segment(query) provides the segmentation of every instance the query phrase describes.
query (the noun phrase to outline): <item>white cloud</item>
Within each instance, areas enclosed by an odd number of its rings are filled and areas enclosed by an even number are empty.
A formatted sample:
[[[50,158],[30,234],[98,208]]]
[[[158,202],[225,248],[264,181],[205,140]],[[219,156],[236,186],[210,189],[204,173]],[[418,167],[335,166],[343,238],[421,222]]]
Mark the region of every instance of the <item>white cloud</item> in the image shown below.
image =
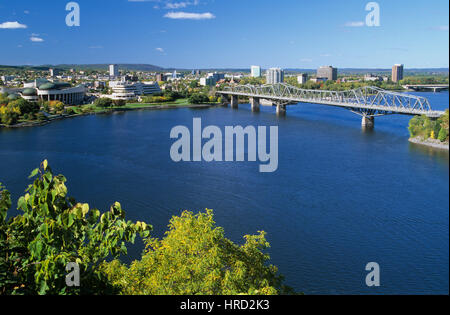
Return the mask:
[[[185,8],[190,5],[195,6],[199,4],[199,2],[198,0],[194,0],[194,1],[174,2],[170,2],[166,3],[166,4],[165,8],[170,9],[176,9]]]
[[[443,31],[449,31],[449,25],[444,25],[437,27],[438,30]]]
[[[30,40],[33,42],[44,42],[44,39],[41,38],[36,36],[32,36],[31,38],[30,36]]]
[[[365,23],[361,21],[358,21],[354,22],[348,22],[344,25],[347,27],[364,27],[365,25]]]
[[[160,51],[158,52],[164,53],[164,49],[162,48],[157,48],[154,50]]]
[[[198,13],[178,12],[168,12],[168,13],[164,15],[164,17],[172,19],[184,19],[197,20],[214,19],[215,15],[211,13],[207,12],[208,13]]]
[[[0,29],[23,29],[27,28],[27,25],[22,24],[16,21],[14,22],[5,22],[0,24]]]
[[[304,62],[308,62],[309,63],[313,61],[312,59],[308,58],[304,58],[299,61]]]

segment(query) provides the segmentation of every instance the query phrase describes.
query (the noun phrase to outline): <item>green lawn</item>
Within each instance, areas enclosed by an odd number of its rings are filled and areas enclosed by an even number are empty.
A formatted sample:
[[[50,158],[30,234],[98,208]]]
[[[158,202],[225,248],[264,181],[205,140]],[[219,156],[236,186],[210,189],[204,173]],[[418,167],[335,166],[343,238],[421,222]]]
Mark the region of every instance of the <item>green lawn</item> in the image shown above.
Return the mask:
[[[129,103],[124,106],[120,107],[116,106],[107,108],[98,107],[92,104],[88,105],[76,106],[72,106],[68,108],[73,109],[76,114],[84,113],[82,109],[91,108],[93,113],[106,112],[104,111],[123,109],[142,109],[149,108],[157,106],[180,106],[180,107],[192,105],[187,98],[185,99],[179,99],[174,102],[158,103]]]
[[[179,99],[174,102],[158,103],[131,103],[127,104],[121,108],[131,108],[129,109],[142,108],[156,106],[183,106],[190,105],[188,99]],[[115,108],[119,108],[121,107],[112,107]]]

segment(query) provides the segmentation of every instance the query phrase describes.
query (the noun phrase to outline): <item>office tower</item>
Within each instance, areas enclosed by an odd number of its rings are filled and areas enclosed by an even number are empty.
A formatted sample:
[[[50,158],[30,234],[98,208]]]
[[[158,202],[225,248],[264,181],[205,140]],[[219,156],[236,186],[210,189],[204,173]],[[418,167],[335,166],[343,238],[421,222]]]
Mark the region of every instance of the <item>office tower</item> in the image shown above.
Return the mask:
[[[392,71],[392,81],[394,82],[398,82],[403,79],[404,65],[402,64],[397,64],[393,66]]]
[[[298,83],[300,84],[304,84],[306,83],[308,79],[308,75],[305,73],[301,73],[303,74],[300,74],[297,78]]]
[[[261,67],[259,66],[251,66],[251,76],[255,78],[257,78],[261,77]]]
[[[337,68],[333,68],[332,66],[321,66],[317,71],[317,77],[320,78],[326,78],[327,80],[331,80],[336,81],[337,79]]]
[[[119,75],[118,66],[113,64],[109,66],[109,73],[111,77],[117,77]]]
[[[283,83],[284,81],[284,72],[282,69],[278,68],[270,68],[272,69],[268,69],[266,73],[266,83],[268,84],[272,84]]]

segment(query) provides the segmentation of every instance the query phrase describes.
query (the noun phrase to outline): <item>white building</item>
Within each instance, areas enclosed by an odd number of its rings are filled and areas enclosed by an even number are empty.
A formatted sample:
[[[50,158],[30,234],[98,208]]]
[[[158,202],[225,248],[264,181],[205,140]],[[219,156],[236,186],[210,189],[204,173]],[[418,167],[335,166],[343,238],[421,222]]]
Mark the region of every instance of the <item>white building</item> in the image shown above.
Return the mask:
[[[256,78],[262,77],[261,76],[261,67],[259,66],[251,66],[251,77]]]
[[[1,76],[0,78],[3,82],[7,82],[12,81],[15,79],[15,76]]]
[[[114,81],[110,81],[109,86],[112,90],[112,96],[106,96],[115,99],[123,99],[127,100],[129,99],[133,99],[139,96],[155,94],[162,92],[157,82],[134,82]]]
[[[283,70],[279,68],[271,68],[267,70],[266,75],[266,83],[268,84],[272,84],[283,83],[284,81],[284,70]]]
[[[298,83],[300,84],[304,84],[306,83],[308,79],[308,75],[305,73],[301,73],[303,74],[300,74],[297,78]]]
[[[119,73],[118,66],[113,64],[109,66],[109,73],[111,77],[115,77],[119,76]]]
[[[205,86],[213,86],[219,81],[225,79],[225,74],[223,74],[215,72],[216,73],[208,73],[207,77],[205,78],[201,78],[200,81],[200,85]]]
[[[376,82],[383,81],[383,78],[382,77],[371,74],[366,74],[364,77],[364,81]]]

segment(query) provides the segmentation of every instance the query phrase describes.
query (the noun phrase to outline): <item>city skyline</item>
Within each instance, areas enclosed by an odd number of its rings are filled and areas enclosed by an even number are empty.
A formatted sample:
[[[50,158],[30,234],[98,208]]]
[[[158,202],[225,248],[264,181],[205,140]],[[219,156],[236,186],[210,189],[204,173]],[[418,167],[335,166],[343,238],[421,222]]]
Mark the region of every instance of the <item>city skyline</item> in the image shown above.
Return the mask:
[[[269,0],[259,1],[257,8],[251,3],[206,1],[123,0],[112,3],[102,0],[94,1],[79,0],[81,20],[80,27],[69,27],[65,25],[67,0],[57,5],[24,0],[17,3],[0,3],[0,37],[6,49],[0,51],[0,64],[9,65],[78,64],[151,64],[167,68],[193,69],[224,68],[248,68],[252,65],[260,65],[264,70],[273,67],[303,69],[314,69],[324,65],[332,65],[338,68],[386,69],[397,63],[405,64],[405,68],[447,68],[449,51],[448,40],[448,2],[439,0],[431,5],[418,1],[378,1],[380,8],[380,27],[369,27],[364,22],[368,13],[365,8],[368,1],[349,0],[345,7],[334,2],[311,3],[289,0],[275,3]]]

